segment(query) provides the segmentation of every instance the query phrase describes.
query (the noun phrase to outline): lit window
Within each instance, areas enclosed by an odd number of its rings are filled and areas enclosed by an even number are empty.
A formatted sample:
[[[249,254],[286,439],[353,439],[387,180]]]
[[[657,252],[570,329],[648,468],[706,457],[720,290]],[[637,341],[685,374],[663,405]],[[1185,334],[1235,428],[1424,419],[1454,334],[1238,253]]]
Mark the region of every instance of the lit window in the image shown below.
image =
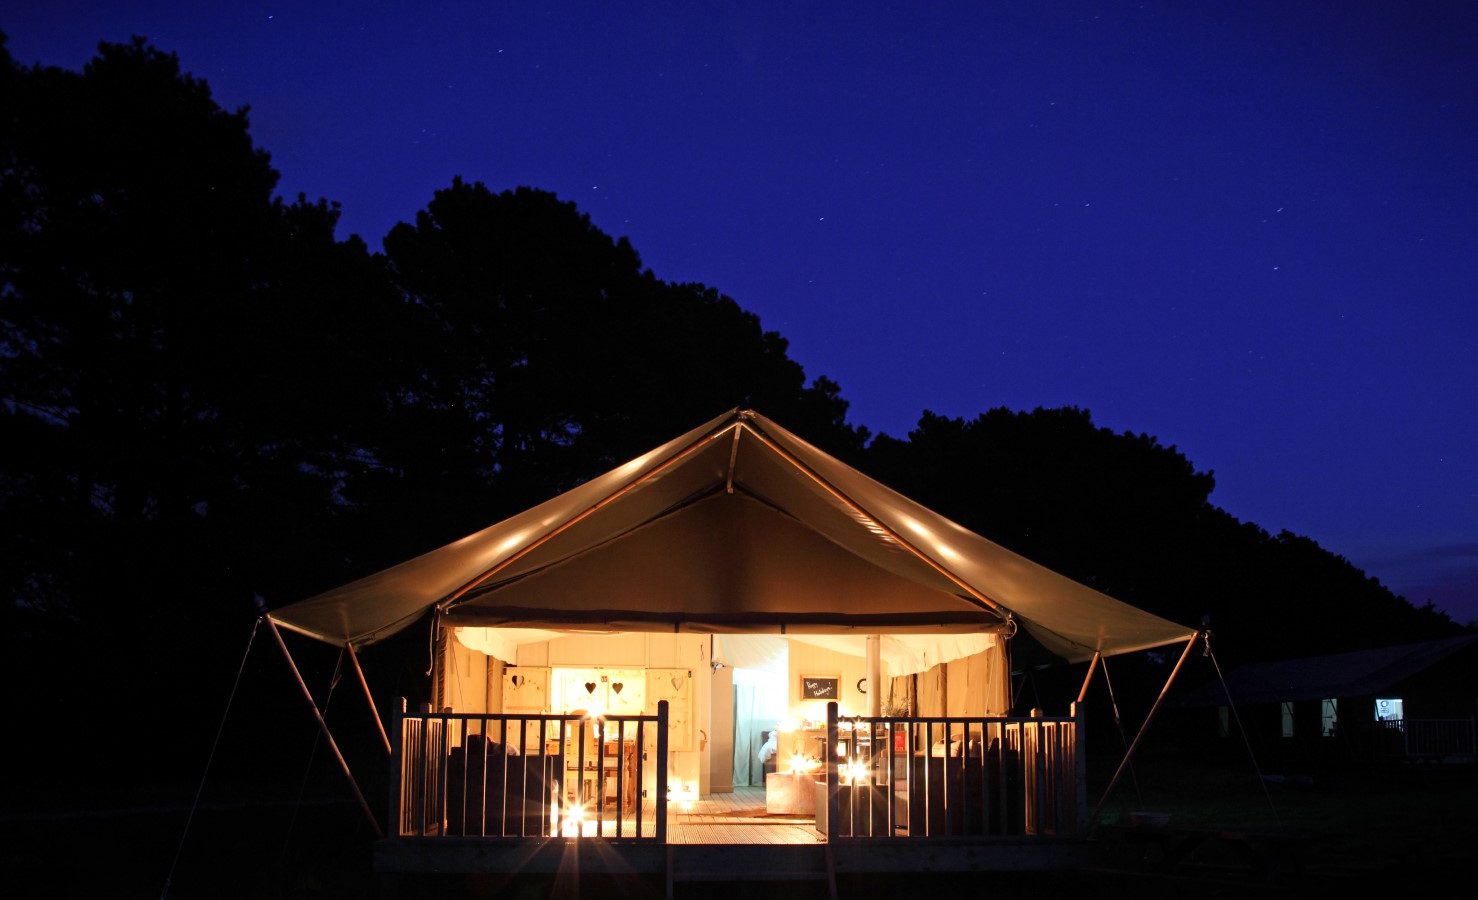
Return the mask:
[[[1283,737],[1290,738],[1294,736],[1294,703],[1290,701],[1281,702],[1281,716],[1282,726],[1281,733]]]
[[[1400,720],[1404,719],[1402,698],[1380,698],[1375,701],[1376,705],[1375,716],[1378,721]]]
[[[1337,699],[1324,699],[1321,706],[1321,735],[1330,736],[1334,735],[1337,724]]]

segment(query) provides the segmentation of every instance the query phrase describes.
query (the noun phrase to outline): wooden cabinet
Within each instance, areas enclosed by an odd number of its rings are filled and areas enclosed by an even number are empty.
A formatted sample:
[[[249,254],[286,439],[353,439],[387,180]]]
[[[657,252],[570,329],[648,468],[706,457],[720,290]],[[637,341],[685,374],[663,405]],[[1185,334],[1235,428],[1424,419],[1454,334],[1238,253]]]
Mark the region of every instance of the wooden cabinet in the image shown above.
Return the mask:
[[[645,714],[656,715],[658,702],[665,699],[669,702],[668,747],[670,752],[693,750],[692,670],[685,668],[653,668],[646,671]],[[656,747],[655,733],[647,738],[648,745],[651,749]]]

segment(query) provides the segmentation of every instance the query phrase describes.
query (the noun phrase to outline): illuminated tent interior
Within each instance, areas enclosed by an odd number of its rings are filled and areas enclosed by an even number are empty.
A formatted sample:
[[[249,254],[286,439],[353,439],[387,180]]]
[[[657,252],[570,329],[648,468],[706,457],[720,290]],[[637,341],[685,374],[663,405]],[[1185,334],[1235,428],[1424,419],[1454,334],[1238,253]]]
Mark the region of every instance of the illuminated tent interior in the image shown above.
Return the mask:
[[[1019,626],[1065,660],[1079,661],[1190,640],[1195,631],[1115,600],[996,545],[865,476],[754,411],[732,410],[655,449],[546,502],[439,549],[270,614],[274,623],[325,642],[363,648],[434,612],[441,635],[434,695],[438,706],[474,712],[557,711],[586,697],[561,698],[562,685],[607,684],[659,671],[686,675],[692,736],[677,766],[710,782],[705,745],[725,742],[724,669],[765,644],[747,638],[766,636],[788,642],[792,717],[814,721],[817,703],[802,696],[804,675],[835,679],[836,700],[854,713],[867,712],[867,702],[894,703],[893,687],[870,699],[865,659],[867,635],[878,636],[882,686],[914,674],[917,707],[939,700],[940,711],[1005,714],[1009,666],[1003,647]],[[632,690],[614,704],[630,708],[642,691]],[[532,683],[542,697],[523,696]]]

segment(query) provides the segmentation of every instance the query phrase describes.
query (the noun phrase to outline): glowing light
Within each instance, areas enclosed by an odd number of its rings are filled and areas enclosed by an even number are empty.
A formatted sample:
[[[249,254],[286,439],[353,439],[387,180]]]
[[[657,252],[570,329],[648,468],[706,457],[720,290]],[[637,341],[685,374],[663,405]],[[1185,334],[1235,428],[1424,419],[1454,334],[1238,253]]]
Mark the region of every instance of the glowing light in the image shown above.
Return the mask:
[[[683,811],[690,811],[698,798],[698,782],[685,783],[680,779],[670,777],[669,785],[668,798],[669,803],[677,803]]]
[[[567,805],[562,811],[551,811],[553,830],[556,835],[571,837],[579,835],[593,833],[593,822],[588,818],[586,809],[583,803]]]
[[[516,548],[526,540],[528,535],[524,530],[513,534],[503,540],[498,546],[496,553],[501,554],[506,553]]]
[[[854,760],[839,767],[839,777],[842,782],[850,784],[861,783],[866,783],[869,777],[869,771],[866,764],[858,760]]]
[[[789,759],[789,770],[791,774],[804,774],[812,771],[819,767],[819,761],[814,759],[808,758],[803,754],[798,752],[792,754]]]
[[[901,521],[907,529],[911,531],[919,537],[928,538],[932,537],[932,532],[925,526],[910,517],[904,516],[900,516]]]

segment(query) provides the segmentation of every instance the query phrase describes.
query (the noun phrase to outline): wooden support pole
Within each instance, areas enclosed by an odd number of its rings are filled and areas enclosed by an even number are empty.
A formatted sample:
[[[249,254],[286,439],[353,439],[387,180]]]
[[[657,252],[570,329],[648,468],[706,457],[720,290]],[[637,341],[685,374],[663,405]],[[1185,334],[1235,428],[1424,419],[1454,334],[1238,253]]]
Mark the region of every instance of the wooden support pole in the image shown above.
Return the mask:
[[[1101,658],[1101,652],[1095,651],[1086,674],[1078,696],[1076,702],[1079,706],[1084,703],[1090,683]]]
[[[1195,645],[1204,636],[1199,632],[1187,642],[1184,650],[1140,728],[1104,793],[1089,818],[1090,827],[1096,822],[1102,809],[1128,764],[1133,752],[1137,748],[1152,720]]]
[[[868,703],[868,716],[875,718],[881,716],[882,694],[882,687],[880,652],[881,635],[869,634],[866,640],[866,652]]]
[[[1086,831],[1088,820],[1087,797],[1087,761],[1086,710],[1080,701],[1071,705],[1070,712],[1073,718],[1072,743],[1074,758],[1073,787],[1073,830],[1080,835]]]
[[[379,714],[373,697],[359,663],[352,643],[346,642],[345,646],[353,668],[369,704],[371,713],[388,755],[393,753],[390,740]]]
[[[403,736],[404,732],[404,718],[407,708],[405,697],[397,697],[392,707],[392,730],[394,741],[390,763],[391,769],[389,781],[389,824],[392,835],[400,836],[404,831],[405,816],[403,798],[404,756]]]
[[[835,841],[840,831],[838,817],[840,787],[837,760],[838,722],[838,705],[835,700],[827,703],[827,727],[824,753],[826,758],[826,803],[827,825],[826,837],[829,844]]]
[[[330,749],[347,778],[366,817],[378,837],[383,838],[384,834],[368,804],[313,698],[272,617],[264,612],[264,618],[300,689],[323,733]]]
[[[668,821],[668,771],[669,725],[670,705],[668,700],[660,700],[658,704],[658,719],[657,724],[655,774],[656,802],[655,833],[656,843],[663,846],[667,843]]]

